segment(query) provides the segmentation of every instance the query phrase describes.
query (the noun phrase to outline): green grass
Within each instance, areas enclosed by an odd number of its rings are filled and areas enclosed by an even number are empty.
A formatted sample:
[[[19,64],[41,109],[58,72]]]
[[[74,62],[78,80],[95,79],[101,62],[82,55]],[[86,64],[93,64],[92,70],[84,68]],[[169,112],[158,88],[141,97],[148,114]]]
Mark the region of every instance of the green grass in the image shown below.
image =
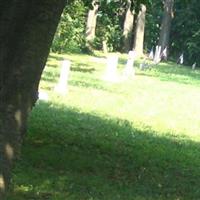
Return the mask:
[[[143,72],[138,68],[140,61],[136,62],[136,78],[123,82],[111,83],[101,80],[105,70],[105,64],[101,58],[101,54],[98,55],[98,60],[91,56],[75,54],[63,55],[51,54],[41,80],[40,88],[46,91],[51,99],[47,102],[39,101],[30,116],[28,134],[23,145],[21,159],[17,163],[13,173],[13,183],[14,191],[9,195],[8,200],[119,200],[196,200],[200,199],[200,115],[200,71],[177,65],[173,63],[163,63]],[[65,58],[70,59],[72,63],[69,85],[69,94],[65,97],[60,97],[53,91],[59,77],[59,61]],[[126,55],[120,55],[119,71],[121,72],[126,61]]]

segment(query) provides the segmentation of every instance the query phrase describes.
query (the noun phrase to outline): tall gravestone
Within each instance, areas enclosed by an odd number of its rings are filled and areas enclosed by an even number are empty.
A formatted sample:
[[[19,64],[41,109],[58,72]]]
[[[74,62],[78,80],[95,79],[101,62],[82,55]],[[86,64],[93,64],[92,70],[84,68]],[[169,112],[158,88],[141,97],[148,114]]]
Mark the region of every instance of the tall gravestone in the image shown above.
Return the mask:
[[[134,51],[129,51],[128,55],[128,59],[124,70],[123,73],[123,77],[126,78],[133,78],[135,76],[134,63],[136,55],[136,52]]]
[[[64,60],[63,62],[62,60],[61,67],[60,75],[58,83],[55,88],[55,91],[59,94],[63,96],[67,94],[68,92],[68,80],[70,69],[71,62],[68,60]]]
[[[160,61],[161,59],[160,55],[161,57],[161,46],[156,46],[156,48],[154,57],[154,61],[157,65]]]
[[[107,62],[106,71],[104,76],[103,79],[107,81],[114,82],[118,81],[117,67],[118,63],[118,56],[116,55],[109,55],[107,58]]]

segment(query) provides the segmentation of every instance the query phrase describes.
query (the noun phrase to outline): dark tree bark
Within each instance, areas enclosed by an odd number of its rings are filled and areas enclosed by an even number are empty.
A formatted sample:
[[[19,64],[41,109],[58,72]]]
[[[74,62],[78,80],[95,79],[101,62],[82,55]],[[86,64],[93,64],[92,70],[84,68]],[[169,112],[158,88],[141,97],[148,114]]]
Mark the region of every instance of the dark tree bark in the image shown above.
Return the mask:
[[[134,49],[136,52],[137,56],[142,56],[143,54],[144,37],[145,22],[146,10],[146,6],[143,4],[140,5],[140,10],[138,14],[136,26],[136,28],[134,42]]]
[[[127,0],[127,7],[125,17],[123,29],[124,49],[125,52],[128,52],[129,51],[131,47],[131,43],[132,35],[131,36],[133,29],[134,15],[134,11],[131,10],[131,0]]]
[[[166,56],[167,58],[168,53],[169,41],[171,25],[171,23],[173,16],[173,10],[174,0],[164,0],[164,11],[161,25],[161,29],[160,34],[159,41],[158,45],[161,46],[161,51],[162,53],[165,48],[167,51]]]
[[[21,143],[26,129],[26,124],[27,118],[37,98],[38,90],[38,86],[43,68],[44,68],[49,51],[55,31],[65,4],[65,0],[1,0],[0,5],[0,77],[0,200],[4,199],[9,186],[13,164],[14,160],[19,156]]]
[[[97,14],[99,6],[98,2],[95,0],[93,0],[92,3],[93,9],[91,10],[89,10],[87,19],[86,32],[86,40],[88,45],[90,45],[93,41],[95,37],[96,23],[97,18]]]

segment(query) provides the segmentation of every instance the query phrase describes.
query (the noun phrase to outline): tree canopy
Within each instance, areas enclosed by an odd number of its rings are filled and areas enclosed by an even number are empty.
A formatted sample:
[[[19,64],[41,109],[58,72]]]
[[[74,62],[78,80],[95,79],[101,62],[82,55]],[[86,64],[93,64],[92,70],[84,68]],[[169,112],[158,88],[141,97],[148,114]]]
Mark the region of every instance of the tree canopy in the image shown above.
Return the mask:
[[[200,37],[200,16],[199,12],[200,6],[197,0],[186,0],[184,1],[176,0],[173,5],[171,27],[169,34],[169,46],[170,58],[175,59],[181,54],[184,53],[184,57],[187,64],[191,64],[198,61],[200,49],[199,41]],[[84,34],[86,26],[87,14],[88,10],[92,8],[91,2],[82,0],[72,1],[70,5],[65,8],[52,48],[53,51],[64,52],[71,51],[85,51],[85,34]],[[98,49],[102,49],[102,41],[106,40],[109,51],[124,51],[123,40],[123,27],[128,1],[116,0],[98,0],[99,6],[97,17],[96,32],[96,36],[93,42],[93,48]],[[130,45],[130,49],[133,48],[133,43],[135,31],[137,15],[138,15],[141,2],[147,7],[145,24],[144,47],[144,52],[147,52],[158,44],[164,11],[164,1],[138,0],[131,0],[131,10],[134,14],[133,31],[131,35]]]

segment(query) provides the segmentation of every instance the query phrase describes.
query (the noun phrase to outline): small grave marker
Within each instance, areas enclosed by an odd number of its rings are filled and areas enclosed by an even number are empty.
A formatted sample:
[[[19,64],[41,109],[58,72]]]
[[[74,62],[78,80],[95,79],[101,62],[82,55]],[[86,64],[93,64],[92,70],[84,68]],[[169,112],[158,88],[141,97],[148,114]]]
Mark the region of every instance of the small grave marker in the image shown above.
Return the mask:
[[[167,60],[167,48],[166,48],[162,51],[161,56],[162,61],[163,60]]]
[[[134,67],[134,63],[136,55],[136,52],[134,51],[129,51],[128,56],[128,58],[127,63],[123,72],[123,77],[126,78],[130,77],[134,77],[135,73]]]
[[[66,95],[68,92],[68,80],[70,68],[71,62],[68,60],[64,60],[63,62],[62,60],[61,69],[59,81],[55,88],[55,91],[61,95]]]
[[[154,53],[153,46],[149,54],[149,59],[153,60],[154,58]]]
[[[184,62],[184,54],[182,53],[178,59],[177,62],[177,64],[181,64],[181,66]]]
[[[195,70],[196,66],[196,61],[192,66],[192,70]]]

